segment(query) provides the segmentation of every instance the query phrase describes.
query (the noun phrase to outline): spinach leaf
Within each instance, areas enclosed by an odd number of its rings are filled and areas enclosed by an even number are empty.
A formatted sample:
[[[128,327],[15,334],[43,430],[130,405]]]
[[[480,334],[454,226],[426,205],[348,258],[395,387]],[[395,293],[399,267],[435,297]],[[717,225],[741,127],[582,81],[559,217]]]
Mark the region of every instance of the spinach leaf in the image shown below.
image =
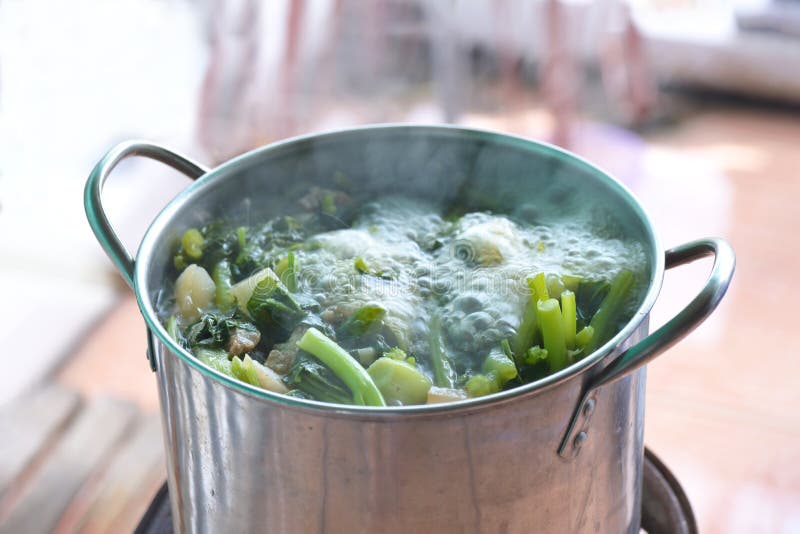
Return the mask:
[[[236,309],[226,313],[219,312],[215,313],[205,313],[201,316],[200,320],[189,327],[186,333],[186,339],[189,345],[193,347],[222,348],[226,345],[234,329],[239,329],[243,331],[257,333],[257,327],[244,317]]]
[[[284,379],[284,383],[290,388],[300,391],[314,399],[325,402],[344,404],[353,404],[353,395],[340,379],[328,368],[314,359],[311,355],[301,351],[297,359]]]
[[[267,276],[257,284],[247,304],[247,310],[266,335],[276,341],[285,340],[306,314],[284,285],[277,277]]]
[[[588,325],[608,293],[610,288],[610,283],[603,281],[583,281],[577,286],[576,297],[576,312],[578,325],[578,329]]]

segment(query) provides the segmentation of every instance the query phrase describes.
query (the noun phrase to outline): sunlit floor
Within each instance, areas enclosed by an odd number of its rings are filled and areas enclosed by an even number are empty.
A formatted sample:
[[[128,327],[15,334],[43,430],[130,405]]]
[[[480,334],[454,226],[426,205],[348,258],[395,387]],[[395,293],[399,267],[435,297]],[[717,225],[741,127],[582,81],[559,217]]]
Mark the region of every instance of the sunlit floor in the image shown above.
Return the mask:
[[[637,151],[639,175],[630,177],[630,185],[651,213],[666,247],[713,234],[729,239],[739,256],[736,276],[724,303],[705,325],[649,366],[645,442],[668,464],[689,493],[702,533],[800,532],[800,363],[794,305],[800,301],[800,285],[796,280],[800,262],[796,233],[800,224],[800,184],[799,175],[800,119],[785,112],[741,109],[720,109],[699,112],[673,129],[651,136]],[[133,298],[127,295],[77,351],[57,379],[89,394],[109,393],[136,401],[145,410],[157,411],[156,384],[144,358],[144,329]],[[657,327],[677,312],[700,289],[711,263],[705,262],[667,272],[663,293],[653,313],[651,326]],[[520,118],[495,126],[529,135],[533,129]],[[626,154],[604,155],[608,161]]]

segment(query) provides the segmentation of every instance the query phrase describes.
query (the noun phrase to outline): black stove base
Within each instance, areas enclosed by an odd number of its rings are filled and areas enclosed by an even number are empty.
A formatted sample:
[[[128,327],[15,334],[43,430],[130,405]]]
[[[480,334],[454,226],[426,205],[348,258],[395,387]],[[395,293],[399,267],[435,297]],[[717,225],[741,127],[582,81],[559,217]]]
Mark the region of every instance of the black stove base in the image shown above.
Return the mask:
[[[648,534],[697,534],[697,528],[691,506],[680,484],[659,458],[646,448],[643,468],[642,527]],[[168,491],[166,483],[158,492],[142,519],[136,530],[136,534],[172,534],[173,530]]]

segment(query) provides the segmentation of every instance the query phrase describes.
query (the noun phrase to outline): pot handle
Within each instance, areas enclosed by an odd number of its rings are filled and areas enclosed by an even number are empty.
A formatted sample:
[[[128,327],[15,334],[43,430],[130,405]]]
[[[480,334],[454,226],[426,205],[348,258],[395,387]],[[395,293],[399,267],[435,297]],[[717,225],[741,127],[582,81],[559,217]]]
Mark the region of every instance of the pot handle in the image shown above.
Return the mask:
[[[107,179],[118,163],[130,156],[144,156],[161,162],[181,172],[194,180],[208,172],[206,168],[179,154],[161,146],[142,141],[126,141],[109,150],[93,169],[87,181],[84,192],[84,204],[88,222],[101,245],[119,270],[127,284],[134,289],[134,260],[129,252],[124,247],[109,221],[102,203],[102,190]]]
[[[735,269],[735,255],[731,246],[725,240],[717,238],[709,238],[695,241],[667,250],[665,254],[665,266],[667,270],[710,255],[714,255],[714,263],[710,274],[702,290],[689,304],[667,323],[632,347],[628,349],[589,381],[558,450],[561,457],[570,458],[576,456],[588,436],[588,426],[595,408],[595,395],[598,389],[619,379],[638,369],[677,343],[703,322],[717,307],[727,290]]]

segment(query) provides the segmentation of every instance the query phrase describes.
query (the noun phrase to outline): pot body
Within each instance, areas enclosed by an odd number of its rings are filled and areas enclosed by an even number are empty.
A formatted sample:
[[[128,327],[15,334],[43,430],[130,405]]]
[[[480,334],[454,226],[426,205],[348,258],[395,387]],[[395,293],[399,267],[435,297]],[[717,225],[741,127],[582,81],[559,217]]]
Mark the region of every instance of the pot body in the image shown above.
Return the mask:
[[[645,372],[644,367],[598,392],[591,436],[575,459],[566,460],[555,454],[581,392],[583,374],[534,394],[453,412],[375,417],[283,406],[244,395],[195,369],[160,345],[156,351],[171,503],[176,532],[278,533],[347,532],[526,533],[639,532],[643,447]],[[631,341],[644,336],[646,322],[633,335]]]
[[[576,157],[552,147],[509,136],[456,128],[394,126],[358,129],[291,140],[251,152],[206,173],[163,210],[146,233],[136,259],[133,280],[142,313],[151,330],[151,357],[158,374],[171,499],[176,532],[460,532],[639,532],[645,377],[643,363],[700,322],[694,316],[676,321],[680,331],[647,337],[647,316],[663,281],[664,257],[647,215],[627,190],[603,172]],[[645,286],[640,307],[626,327],[597,352],[555,375],[513,390],[450,405],[363,410],[311,403],[267,393],[225,378],[192,358],[168,337],[157,314],[177,242],[185,229],[224,216],[243,215],[245,223],[287,212],[288,202],[313,186],[330,187],[343,175],[351,188],[369,194],[398,193],[422,198],[446,207],[467,194],[471,210],[487,209],[526,218],[531,205],[549,205],[568,212],[577,209],[605,231],[621,233],[642,243],[646,251]],[[109,154],[87,187],[95,205],[107,170],[126,154],[140,151],[190,173],[202,174],[203,168],[138,143]],[[90,208],[90,222],[124,272],[132,272],[133,266]],[[600,376],[625,358],[617,358],[633,345],[648,347],[631,368],[613,372],[613,382]],[[559,444],[566,434],[570,445],[580,439],[579,454],[559,454]],[[574,413],[586,413],[588,401],[595,410],[576,427],[570,424]],[[586,430],[573,439],[573,427]],[[594,379],[604,385],[595,391]]]

